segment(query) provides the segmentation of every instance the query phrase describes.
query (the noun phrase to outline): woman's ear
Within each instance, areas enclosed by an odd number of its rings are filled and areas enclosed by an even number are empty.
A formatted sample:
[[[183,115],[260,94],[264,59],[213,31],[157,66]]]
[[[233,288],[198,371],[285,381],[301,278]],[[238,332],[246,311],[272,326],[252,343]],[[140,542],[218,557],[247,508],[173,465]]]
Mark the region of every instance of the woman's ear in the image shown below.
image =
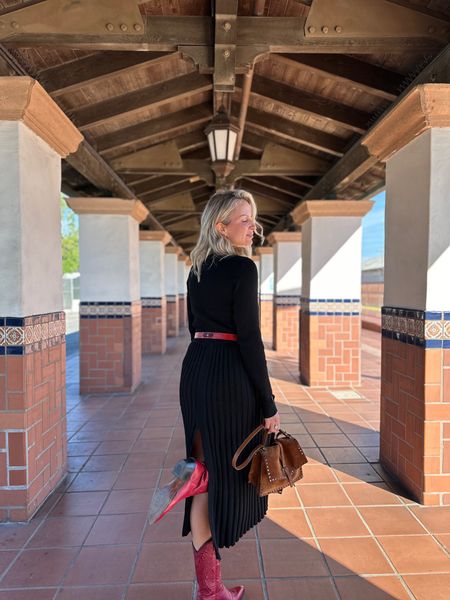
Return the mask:
[[[226,231],[224,224],[219,222],[215,224],[216,231],[220,234],[218,235],[224,235]]]

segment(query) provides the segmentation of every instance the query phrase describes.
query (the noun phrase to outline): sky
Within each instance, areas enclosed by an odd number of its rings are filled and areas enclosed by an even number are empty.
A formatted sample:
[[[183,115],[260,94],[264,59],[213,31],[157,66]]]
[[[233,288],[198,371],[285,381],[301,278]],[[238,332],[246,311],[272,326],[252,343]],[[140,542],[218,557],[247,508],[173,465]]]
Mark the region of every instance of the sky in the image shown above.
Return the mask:
[[[384,227],[385,205],[385,193],[384,191],[371,198],[374,203],[372,210],[362,219],[362,261],[384,255]],[[63,218],[63,232],[65,233],[67,227],[66,218]],[[75,214],[75,221],[78,226],[78,216]],[[67,212],[71,212],[69,208],[65,213],[64,217],[66,217]]]
[[[385,193],[384,191],[371,198],[374,204],[371,210],[362,220],[362,261],[384,255],[384,229],[385,207]]]

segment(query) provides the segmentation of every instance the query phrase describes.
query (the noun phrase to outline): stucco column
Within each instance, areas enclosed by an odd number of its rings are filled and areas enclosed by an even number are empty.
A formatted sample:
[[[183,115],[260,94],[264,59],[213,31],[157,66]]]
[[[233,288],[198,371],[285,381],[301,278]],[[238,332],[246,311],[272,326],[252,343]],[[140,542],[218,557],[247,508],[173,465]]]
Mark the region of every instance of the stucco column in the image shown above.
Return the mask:
[[[178,257],[177,271],[178,287],[179,328],[183,328],[187,326],[187,307],[186,296],[187,292],[186,285],[186,271],[185,267],[186,263],[186,256],[181,254]]]
[[[175,337],[179,335],[179,307],[178,284],[178,257],[183,250],[177,246],[169,246],[165,248],[165,288],[167,303],[167,337]]]
[[[260,317],[262,338],[264,342],[269,348],[273,348],[273,304],[274,272],[273,248],[264,246],[256,248],[256,254],[260,257],[259,280]]]
[[[362,217],[372,208],[372,201],[333,200],[304,201],[291,215],[296,224],[302,228],[302,286],[300,336],[300,374],[302,383],[309,385],[327,386],[347,384],[359,385],[361,373],[361,291]]]
[[[171,241],[171,235],[166,231],[139,231],[140,263],[140,277],[142,312],[142,354],[164,354],[166,350],[167,324],[167,314],[164,277],[164,264],[165,246]]]
[[[302,262],[301,232],[295,231],[293,232],[275,232],[269,235],[267,241],[273,246],[274,268],[273,337],[273,345],[275,350],[298,358],[299,338],[299,321],[301,286]]]
[[[77,149],[83,137],[40,85],[30,77],[0,77],[0,397],[0,521],[20,521],[29,519],[65,476],[67,468],[65,361],[65,314],[63,310],[60,201],[61,159]]]
[[[139,249],[139,223],[147,217],[148,211],[140,201],[115,198],[97,198],[73,198],[68,201],[69,206],[79,215],[80,227],[79,237],[80,249],[80,393],[132,392],[141,381],[141,357],[142,351]]]
[[[369,152],[386,163],[385,286],[382,314],[381,460],[384,466],[395,473],[416,499],[425,504],[450,505],[450,207],[450,85],[427,84],[415,87],[363,140]]]

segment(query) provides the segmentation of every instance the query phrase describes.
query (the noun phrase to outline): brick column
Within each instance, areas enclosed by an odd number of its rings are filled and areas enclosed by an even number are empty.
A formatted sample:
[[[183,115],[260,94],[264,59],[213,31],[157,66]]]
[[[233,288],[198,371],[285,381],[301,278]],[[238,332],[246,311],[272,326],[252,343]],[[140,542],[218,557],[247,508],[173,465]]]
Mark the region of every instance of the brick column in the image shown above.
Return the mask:
[[[182,251],[180,247],[176,246],[168,246],[165,250],[165,287],[167,303],[167,337],[175,337],[179,335],[179,315],[178,278],[178,256]]]
[[[361,262],[362,240],[361,219],[371,208],[374,202],[368,201],[334,200],[304,202],[291,213],[293,219],[302,229],[302,289],[300,335],[300,374],[302,383],[314,386],[328,386],[347,384],[359,385],[361,373]]]
[[[256,248],[256,252],[260,259],[259,297],[260,299],[260,318],[262,338],[264,342],[269,348],[273,348],[273,311],[274,313],[273,302],[274,270],[273,265],[273,248],[264,246]]]
[[[177,271],[178,286],[179,328],[183,328],[187,326],[187,310],[186,295],[187,291],[186,286],[186,271],[185,267],[186,261],[187,256],[179,254],[178,258]]]
[[[0,77],[0,279],[1,283],[0,302],[0,521],[27,521],[66,475],[67,465],[65,363],[65,315],[63,311],[60,206],[61,159],[77,149],[83,137],[38,83],[27,77]]]
[[[142,354],[164,354],[166,350],[167,324],[167,312],[164,279],[164,261],[165,247],[172,238],[167,231],[140,231],[139,237],[140,257],[140,277],[142,312]]]
[[[363,140],[370,153],[386,163],[385,286],[382,313],[381,461],[386,468],[395,473],[418,501],[428,505],[450,505],[450,205],[450,85],[427,84],[415,87]]]
[[[269,235],[267,239],[274,249],[274,286],[273,317],[273,343],[274,349],[284,354],[290,354],[298,359],[299,337],[299,320],[301,285],[301,232],[276,232]]]
[[[80,393],[132,392],[141,381],[141,316],[139,250],[139,224],[149,212],[140,201],[97,197],[93,198],[73,198],[68,201],[69,205],[80,217]]]

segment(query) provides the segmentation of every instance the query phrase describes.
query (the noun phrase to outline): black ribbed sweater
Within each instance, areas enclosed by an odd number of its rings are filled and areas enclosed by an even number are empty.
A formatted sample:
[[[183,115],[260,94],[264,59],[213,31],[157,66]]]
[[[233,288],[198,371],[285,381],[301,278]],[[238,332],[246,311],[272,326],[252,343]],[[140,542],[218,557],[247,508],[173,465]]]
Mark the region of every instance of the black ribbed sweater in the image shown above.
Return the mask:
[[[257,267],[252,259],[235,255],[223,256],[210,254],[202,266],[200,283],[191,268],[187,281],[187,302],[189,329],[192,340],[196,331],[236,333],[238,337],[238,342],[228,342],[238,344],[244,367],[254,387],[265,418],[273,416],[277,411],[269,378],[259,322],[258,287],[258,278]]]

